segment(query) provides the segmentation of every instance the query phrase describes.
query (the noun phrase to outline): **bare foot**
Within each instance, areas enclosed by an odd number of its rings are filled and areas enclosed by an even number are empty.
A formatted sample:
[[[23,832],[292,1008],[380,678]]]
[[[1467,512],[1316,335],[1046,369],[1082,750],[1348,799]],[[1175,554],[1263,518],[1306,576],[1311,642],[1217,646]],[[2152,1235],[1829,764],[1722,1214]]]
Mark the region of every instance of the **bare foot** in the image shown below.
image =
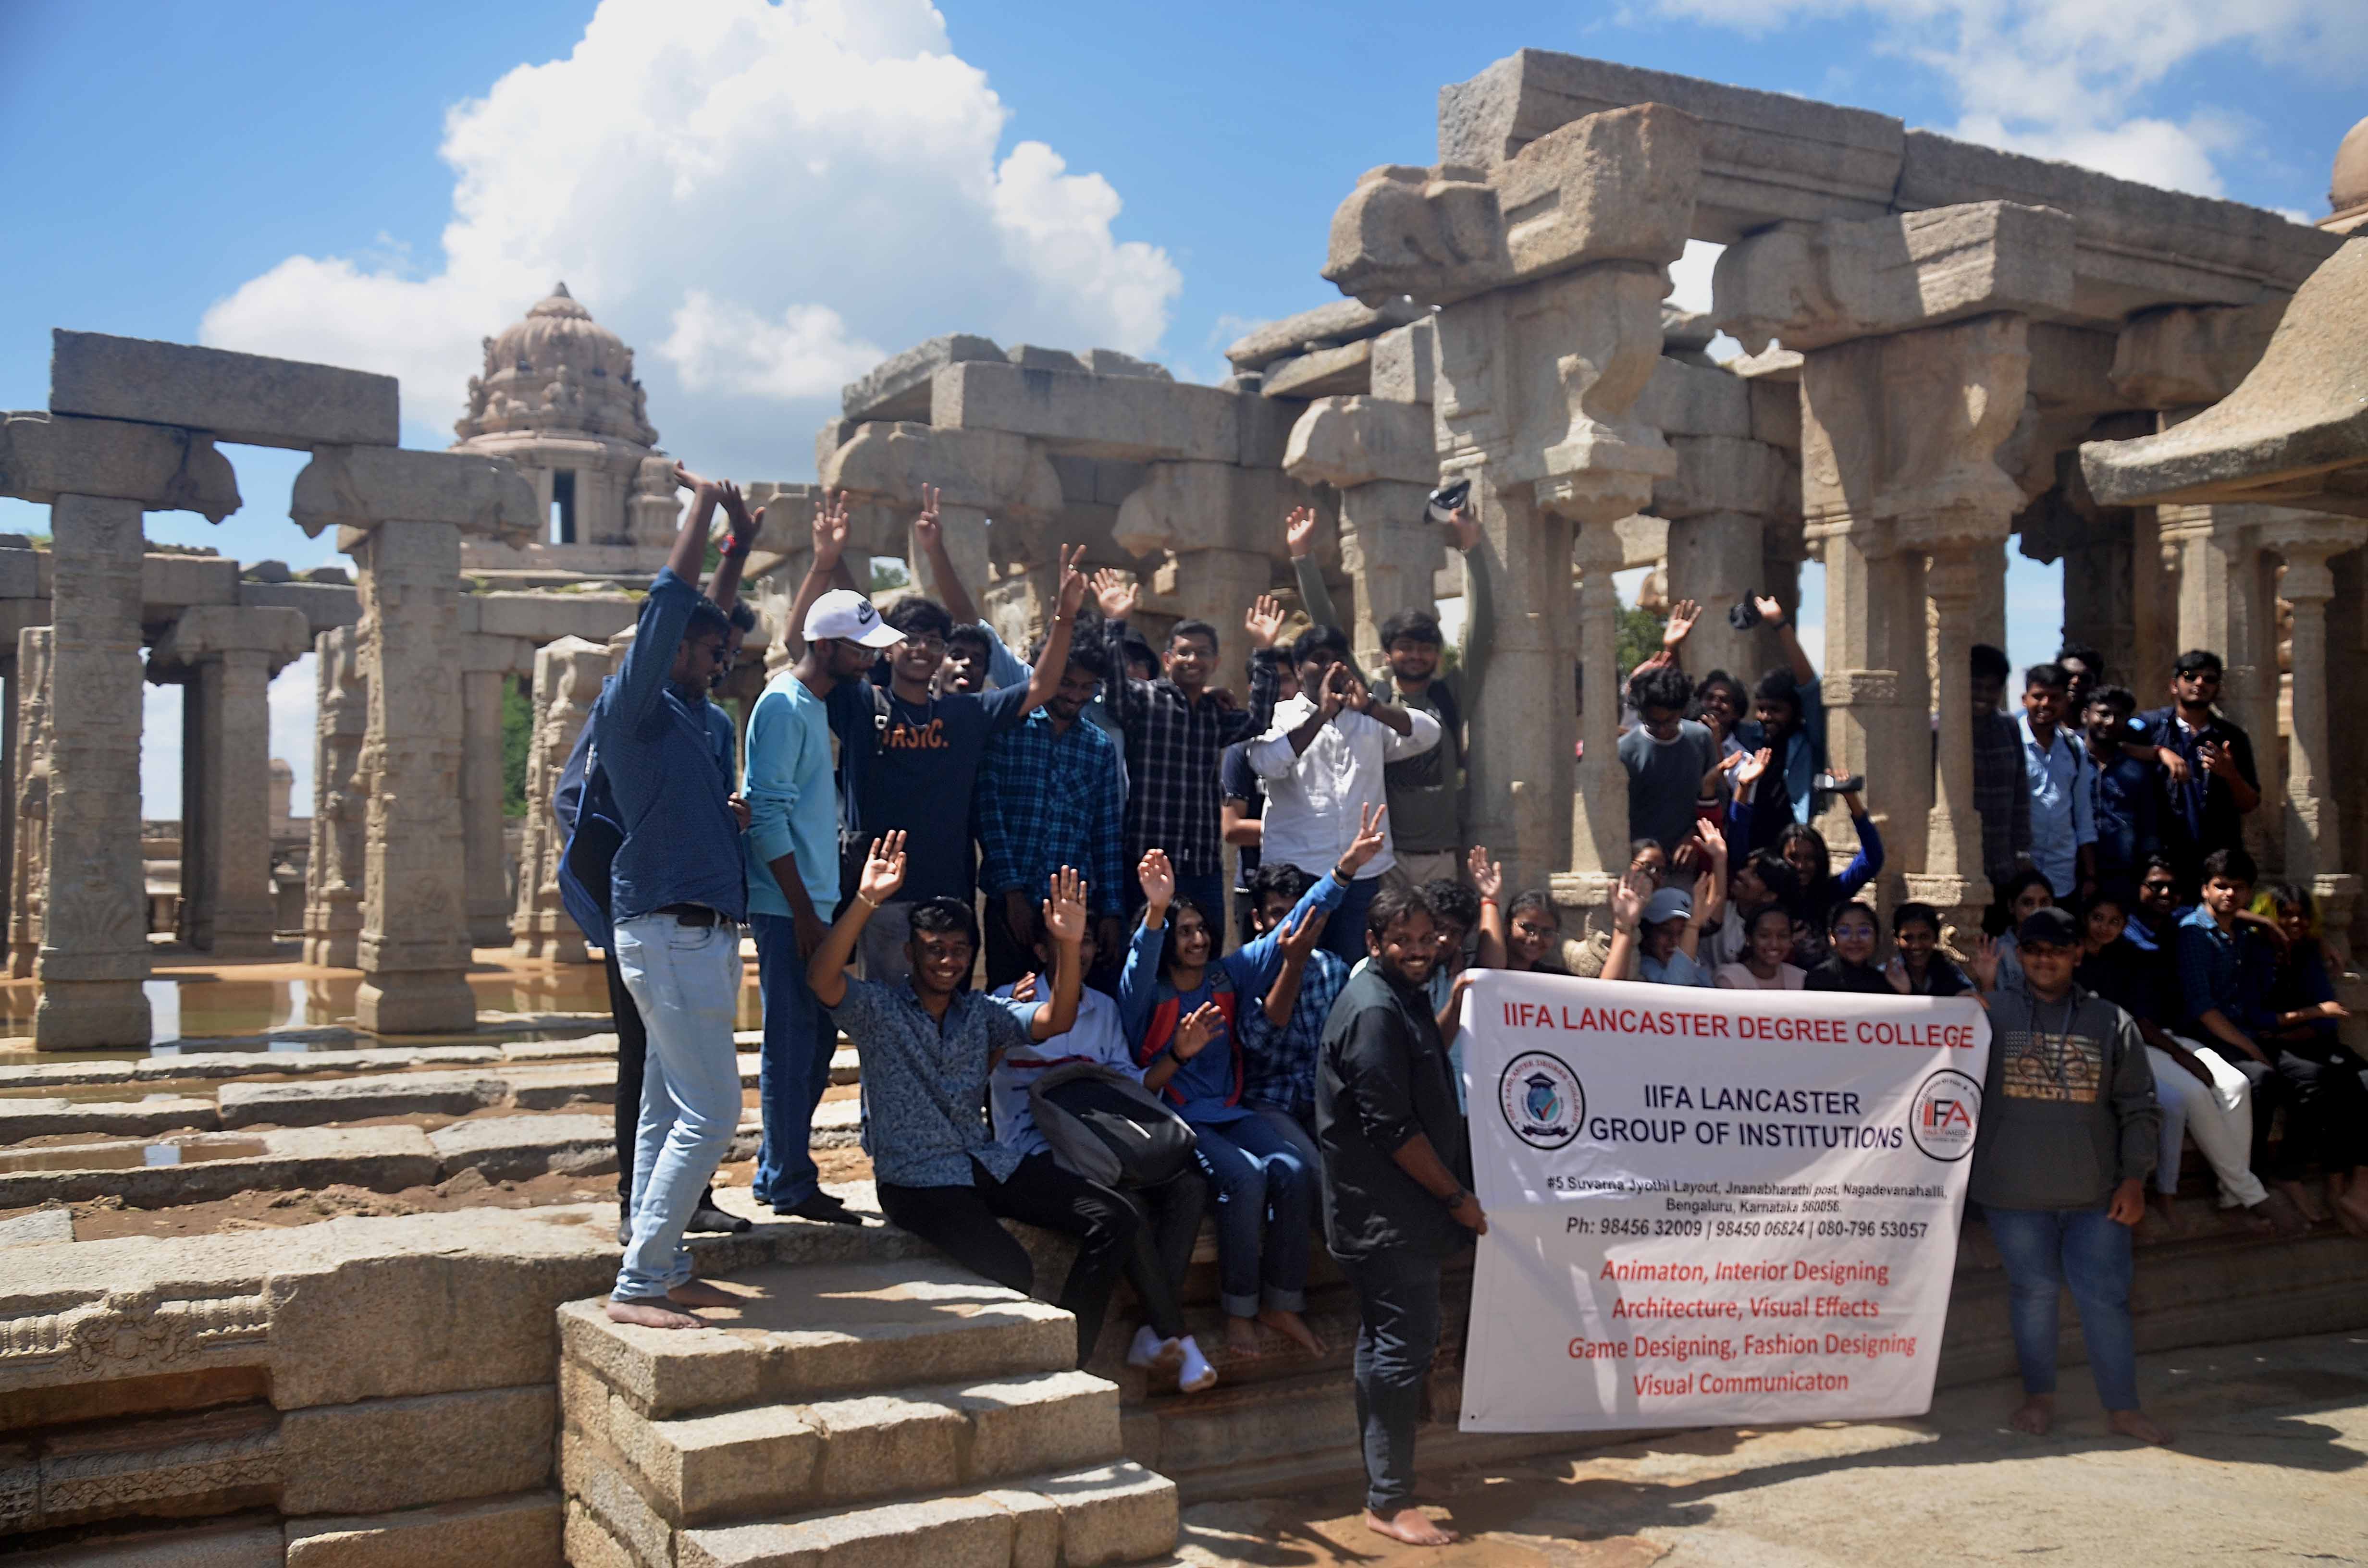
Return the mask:
[[[2278,1184],[2278,1189],[2283,1193],[2310,1225],[2325,1223],[2330,1217],[2325,1207],[2300,1182],[2283,1182]]]
[[[1259,1345],[1255,1319],[1227,1314],[1225,1321],[1225,1346],[1229,1356],[1241,1358],[1257,1358],[1263,1354]]]
[[[2115,1433],[2152,1445],[2169,1445],[2173,1439],[2173,1432],[2157,1423],[2138,1410],[2109,1412],[2109,1426]]]
[[[2305,1234],[2310,1228],[2309,1222],[2282,1191],[2271,1190],[2265,1196],[2264,1200],[2245,1211],[2248,1216],[2260,1216],[2265,1218],[2279,1235],[2288,1237]]]
[[[610,1299],[605,1304],[606,1315],[613,1323],[661,1329],[689,1329],[703,1326],[701,1320],[689,1313],[672,1311],[649,1301],[625,1301]]]
[[[2045,1436],[2052,1426],[2055,1396],[2051,1394],[2030,1394],[2009,1417],[2009,1425],[2013,1429],[2033,1436]]]
[[[1459,1539],[1457,1532],[1437,1525],[1417,1508],[1407,1506],[1392,1515],[1384,1516],[1369,1508],[1363,1516],[1366,1526],[1376,1533],[1408,1544],[1435,1547],[1448,1545]]]
[[[1297,1344],[1310,1355],[1320,1357],[1327,1354],[1328,1347],[1296,1312],[1269,1308],[1258,1312],[1257,1321],[1281,1333]]]
[[[2335,1217],[2347,1232],[2356,1239],[2368,1240],[2368,1200],[2362,1200],[2353,1192],[2348,1190],[2334,1199],[2331,1205]]]
[[[694,1278],[669,1290],[668,1298],[677,1304],[687,1307],[717,1307],[738,1306],[744,1304],[742,1298],[723,1290],[710,1282]]]

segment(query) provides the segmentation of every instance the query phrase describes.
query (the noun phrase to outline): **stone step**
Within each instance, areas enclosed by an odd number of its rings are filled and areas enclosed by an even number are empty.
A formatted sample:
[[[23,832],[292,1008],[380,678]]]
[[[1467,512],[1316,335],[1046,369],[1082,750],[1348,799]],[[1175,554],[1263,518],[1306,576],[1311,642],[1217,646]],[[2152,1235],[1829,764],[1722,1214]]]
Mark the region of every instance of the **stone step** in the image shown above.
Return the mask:
[[[216,1102],[209,1098],[164,1095],[134,1100],[82,1102],[61,1098],[0,1099],[0,1143],[13,1143],[42,1136],[80,1134],[127,1137],[181,1131],[216,1131],[222,1125]]]
[[[796,1403],[1069,1369],[1076,1358],[1074,1320],[1066,1313],[985,1281],[936,1256],[908,1256],[899,1259],[752,1268],[715,1282],[745,1304],[702,1312],[712,1327],[689,1331],[652,1330],[611,1324],[597,1300],[567,1303],[559,1312],[563,1361],[598,1379],[642,1417],[659,1420],[766,1402]],[[828,1239],[848,1249],[900,1247],[911,1241],[889,1231],[780,1222],[831,1234]]]
[[[569,1497],[565,1552],[576,1568],[1024,1568],[1056,1563],[1080,1568],[1158,1559],[1174,1550],[1178,1529],[1178,1504],[1174,1483],[1129,1461],[1016,1479],[1003,1484],[768,1520],[670,1529],[621,1473],[590,1444],[571,1435],[564,1447],[563,1483]]]
[[[157,1143],[117,1140],[11,1154],[10,1160],[29,1164],[37,1154],[45,1167],[0,1171],[0,1210],[54,1200],[72,1202],[115,1195],[135,1208],[158,1208],[216,1200],[242,1191],[318,1187],[342,1183],[383,1192],[435,1183],[444,1176],[441,1160],[425,1134],[411,1126],[274,1130],[252,1134],[216,1134]],[[179,1163],[148,1164],[162,1149],[174,1151]]]
[[[1116,1386],[1083,1371],[1065,1370],[799,1404],[777,1403],[666,1420],[646,1420],[620,1397],[581,1381],[570,1381],[569,1428],[615,1453],[655,1511],[675,1528],[778,1517],[886,1498],[982,1485],[1010,1477],[1104,1462],[1121,1451],[1119,1405]]]

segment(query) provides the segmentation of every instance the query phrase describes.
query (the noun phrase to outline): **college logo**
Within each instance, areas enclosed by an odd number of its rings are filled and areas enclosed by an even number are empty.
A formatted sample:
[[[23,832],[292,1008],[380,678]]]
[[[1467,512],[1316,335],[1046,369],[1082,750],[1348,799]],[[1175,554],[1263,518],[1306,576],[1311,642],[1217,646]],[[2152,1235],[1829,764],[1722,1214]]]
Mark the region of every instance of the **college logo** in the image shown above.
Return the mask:
[[[1531,1050],[1515,1055],[1504,1070],[1499,1085],[1499,1108],[1510,1131],[1526,1144],[1543,1150],[1559,1149],[1576,1140],[1585,1117],[1584,1089],[1573,1070],[1558,1057],[1547,1052]]]
[[[1930,1074],[1918,1088],[1910,1105],[1909,1133],[1921,1152],[1939,1162],[1952,1163],[1966,1157],[1974,1145],[1980,1107],[1981,1088],[1968,1074],[1952,1069],[1941,1069]]]

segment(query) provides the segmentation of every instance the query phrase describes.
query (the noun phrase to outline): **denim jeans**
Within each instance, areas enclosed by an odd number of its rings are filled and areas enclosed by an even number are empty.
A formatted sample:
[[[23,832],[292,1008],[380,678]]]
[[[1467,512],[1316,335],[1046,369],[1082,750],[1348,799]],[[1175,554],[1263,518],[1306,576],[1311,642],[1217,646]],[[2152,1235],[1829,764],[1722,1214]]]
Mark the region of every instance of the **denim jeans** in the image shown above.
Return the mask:
[[[2134,1335],[2129,1299],[2134,1269],[2132,1229],[2107,1218],[2107,1207],[2065,1210],[2010,1210],[1984,1206],[1985,1218],[2005,1266],[2009,1284],[2009,1319],[2024,1390],[2032,1395],[2055,1392],[2060,1294],[2068,1287],[2077,1307],[2095,1386],[2107,1411],[2137,1410]]]
[[[1319,945],[1351,966],[1366,956],[1366,916],[1368,908],[1383,883],[1383,877],[1377,875],[1350,881],[1338,906],[1330,913]]]
[[[1251,1318],[1263,1307],[1292,1312],[1304,1311],[1311,1250],[1311,1226],[1321,1177],[1320,1165],[1304,1158],[1305,1139],[1288,1136],[1270,1121],[1255,1114],[1217,1126],[1195,1124],[1200,1161],[1219,1199],[1217,1216],[1221,1305],[1229,1315]]]
[[[1338,1260],[1358,1295],[1360,1324],[1353,1365],[1356,1410],[1368,1480],[1367,1507],[1379,1514],[1392,1514],[1411,1504],[1415,1476],[1414,1455],[1425,1385],[1437,1350],[1440,1324],[1440,1258],[1404,1249]]]
[[[689,926],[666,915],[651,915],[616,923],[613,944],[620,969],[649,1035],[635,1151],[632,1231],[613,1294],[620,1301],[657,1299],[691,1278],[691,1261],[682,1236],[692,1211],[735,1132],[741,1110],[741,1090],[733,1030],[742,970],[736,925]]]
[[[818,1170],[809,1149],[813,1117],[826,1086],[837,1030],[809,988],[805,960],[798,953],[793,918],[756,912],[750,916],[758,954],[763,1021],[759,1092],[763,1133],[754,1185],[755,1197],[778,1210],[801,1204],[818,1191]]]

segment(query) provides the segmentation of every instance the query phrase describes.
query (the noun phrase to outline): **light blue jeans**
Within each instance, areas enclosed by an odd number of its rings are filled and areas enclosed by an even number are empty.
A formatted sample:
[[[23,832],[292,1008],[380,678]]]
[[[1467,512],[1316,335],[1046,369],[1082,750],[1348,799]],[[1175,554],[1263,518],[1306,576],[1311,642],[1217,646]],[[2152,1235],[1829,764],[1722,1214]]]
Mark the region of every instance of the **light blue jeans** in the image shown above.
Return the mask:
[[[2132,1228],[2107,1219],[2107,1207],[2065,1210],[2022,1210],[1983,1206],[1983,1214],[2009,1276],[2009,1322],[2025,1393],[2043,1394],[2055,1392],[2060,1298],[2067,1288],[2075,1301],[2094,1383],[2105,1410],[2117,1412],[2139,1409],[2135,1366],[2135,1335],[2129,1299],[2134,1272]]]
[[[651,915],[617,923],[613,936],[620,970],[647,1028],[648,1046],[635,1147],[631,1236],[613,1292],[618,1301],[655,1301],[692,1278],[692,1265],[683,1233],[700,1197],[727,1150],[741,1118],[741,1086],[733,1031],[742,972],[737,926],[689,926],[666,915]]]

